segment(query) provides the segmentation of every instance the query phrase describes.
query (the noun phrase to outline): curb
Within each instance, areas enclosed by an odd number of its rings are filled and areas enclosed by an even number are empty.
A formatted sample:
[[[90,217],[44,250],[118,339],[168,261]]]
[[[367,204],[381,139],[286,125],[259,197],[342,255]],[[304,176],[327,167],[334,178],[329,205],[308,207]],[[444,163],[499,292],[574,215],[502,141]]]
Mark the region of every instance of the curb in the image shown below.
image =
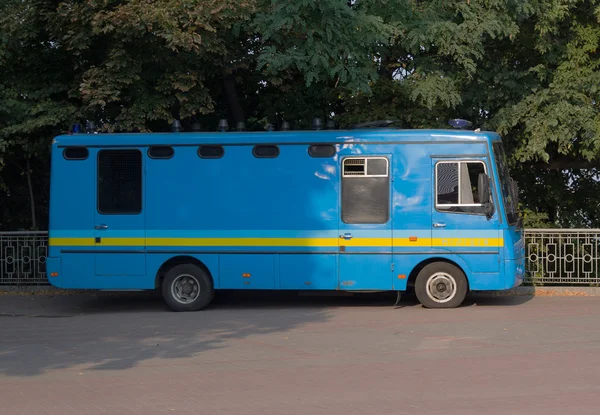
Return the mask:
[[[21,286],[4,286],[0,285],[0,292],[12,293],[13,292],[24,292],[31,293],[46,292],[53,291],[51,292],[62,291],[51,285],[43,285]]]
[[[600,287],[546,287],[522,286],[505,291],[491,292],[495,296],[544,296],[567,297],[600,297]],[[479,292],[479,294],[485,294],[485,292]]]
[[[600,297],[600,287],[545,287],[522,286],[504,291],[477,291],[472,293],[481,296],[492,296],[496,297],[513,296],[533,296],[578,297]],[[106,296],[147,294],[151,291],[113,291],[61,289],[53,286],[0,286],[0,295],[79,295],[84,294],[97,296],[99,295]],[[309,292],[308,296],[327,296],[335,293],[348,295],[350,293],[327,292],[329,293]],[[306,293],[299,291],[297,296],[304,296],[308,294]]]
[[[153,291],[151,290],[124,291],[116,290],[112,291],[77,289],[63,289],[52,286],[0,286],[0,295],[29,296],[57,296],[62,295],[67,296],[80,295],[103,296],[111,296],[126,295],[131,296],[137,294],[147,295]]]

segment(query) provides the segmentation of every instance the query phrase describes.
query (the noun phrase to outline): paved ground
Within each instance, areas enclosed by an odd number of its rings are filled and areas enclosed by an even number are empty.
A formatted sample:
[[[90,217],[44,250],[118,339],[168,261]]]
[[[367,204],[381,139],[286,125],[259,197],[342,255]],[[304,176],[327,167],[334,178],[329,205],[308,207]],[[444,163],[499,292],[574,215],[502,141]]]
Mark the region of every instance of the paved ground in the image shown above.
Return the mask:
[[[0,300],[0,414],[236,414],[284,415],[341,414],[599,414],[598,395],[600,391],[600,299],[592,297],[475,297],[462,308],[451,310],[426,310],[408,300],[393,308],[391,298],[288,298],[284,296],[256,299],[236,296],[219,300],[212,309],[196,313],[174,313],[166,310],[159,299],[139,295],[104,296],[1,295]]]

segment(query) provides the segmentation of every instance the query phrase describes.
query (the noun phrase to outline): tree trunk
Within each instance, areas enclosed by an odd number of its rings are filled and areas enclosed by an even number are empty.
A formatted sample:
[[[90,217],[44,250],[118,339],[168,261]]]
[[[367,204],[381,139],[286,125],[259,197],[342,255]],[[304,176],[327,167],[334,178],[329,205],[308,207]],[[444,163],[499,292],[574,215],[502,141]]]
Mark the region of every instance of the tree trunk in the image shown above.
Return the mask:
[[[235,79],[233,74],[228,74],[224,72],[223,74],[224,90],[232,117],[233,117],[233,123],[234,128],[238,122],[245,122],[244,112],[240,103],[238,95],[236,90]]]
[[[30,159],[28,157],[26,160],[26,174],[29,192],[30,200],[30,207],[31,215],[32,229],[37,229],[36,215],[35,208],[35,203],[33,187],[31,177]]]

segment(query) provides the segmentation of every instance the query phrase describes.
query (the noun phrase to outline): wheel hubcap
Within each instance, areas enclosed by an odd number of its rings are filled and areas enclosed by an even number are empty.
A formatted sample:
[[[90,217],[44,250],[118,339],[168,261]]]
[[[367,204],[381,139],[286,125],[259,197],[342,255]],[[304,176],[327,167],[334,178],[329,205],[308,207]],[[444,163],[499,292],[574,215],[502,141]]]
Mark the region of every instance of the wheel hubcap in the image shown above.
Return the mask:
[[[185,275],[180,275],[175,279],[171,285],[171,293],[173,298],[177,301],[182,304],[189,304],[195,301],[198,297],[200,293],[200,285],[197,279],[193,275],[183,274]]]
[[[456,296],[457,286],[455,279],[449,274],[443,272],[439,272],[430,276],[426,285],[427,295],[434,301],[438,303],[444,303],[449,301]]]

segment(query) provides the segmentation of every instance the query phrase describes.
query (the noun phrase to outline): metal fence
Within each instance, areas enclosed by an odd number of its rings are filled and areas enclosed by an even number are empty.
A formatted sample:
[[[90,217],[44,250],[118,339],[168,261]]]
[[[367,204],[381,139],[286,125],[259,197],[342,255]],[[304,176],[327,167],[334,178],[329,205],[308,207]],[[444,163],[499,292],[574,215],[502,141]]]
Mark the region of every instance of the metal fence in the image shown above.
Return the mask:
[[[527,282],[537,285],[600,285],[600,258],[599,254],[600,240],[600,229],[526,229],[525,236]]]
[[[525,234],[526,264],[526,283],[538,285],[600,285],[600,229],[526,229]],[[48,285],[45,270],[45,261],[47,254],[47,232],[0,232],[0,285]]]
[[[0,232],[0,285],[44,285],[48,284],[45,271],[45,262],[47,254],[47,232]]]

